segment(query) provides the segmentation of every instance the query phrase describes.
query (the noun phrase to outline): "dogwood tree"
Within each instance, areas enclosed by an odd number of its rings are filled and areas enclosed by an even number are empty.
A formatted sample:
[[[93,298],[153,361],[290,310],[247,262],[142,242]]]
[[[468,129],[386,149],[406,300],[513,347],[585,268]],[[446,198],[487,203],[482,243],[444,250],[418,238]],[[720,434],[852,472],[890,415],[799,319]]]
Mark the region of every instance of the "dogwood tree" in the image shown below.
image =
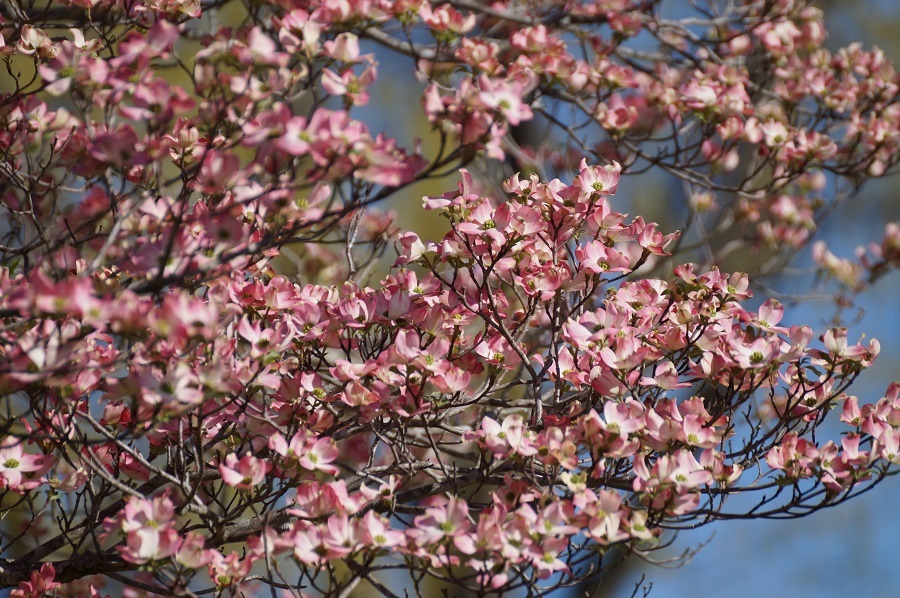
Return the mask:
[[[816,224],[841,202],[858,201],[864,181],[890,173],[900,155],[899,78],[883,53],[856,45],[829,53],[820,12],[802,0],[701,1],[673,13],[661,0],[450,0],[12,0],[0,4],[0,212],[0,517],[0,584],[15,596],[102,595],[114,584],[128,595],[347,595],[361,583],[387,596],[419,592],[430,578],[478,596],[525,588],[538,594],[597,579],[629,555],[649,556],[681,529],[731,519],[800,517],[848,499],[882,480],[900,460],[900,384],[880,397],[853,397],[850,385],[879,353],[877,340],[852,341],[846,329],[780,325],[785,308],[775,298],[751,305],[752,279],[716,267],[734,251],[755,251],[759,276],[777,272],[815,238]],[[386,60],[417,78],[421,95],[403,108],[426,115],[434,150],[400,143],[365,121],[359,107],[383,102],[372,86]],[[837,256],[818,241],[812,253],[850,297],[900,264],[900,229],[896,223],[856,257]],[[686,197],[683,230],[667,230],[625,211],[616,191],[639,188],[650,169],[668,173]],[[379,206],[411,185],[457,172],[458,188],[422,201],[448,223],[442,239],[400,230]],[[843,427],[832,439],[819,430],[827,418]]]

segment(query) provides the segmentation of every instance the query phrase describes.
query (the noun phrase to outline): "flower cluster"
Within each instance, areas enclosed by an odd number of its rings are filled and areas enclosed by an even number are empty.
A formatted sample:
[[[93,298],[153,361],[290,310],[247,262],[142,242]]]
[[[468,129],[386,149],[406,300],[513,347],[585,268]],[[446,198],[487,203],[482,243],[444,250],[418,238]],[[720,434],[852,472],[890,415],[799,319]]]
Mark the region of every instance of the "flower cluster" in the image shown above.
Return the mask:
[[[846,392],[880,352],[877,340],[851,344],[847,329],[781,325],[785,306],[773,299],[753,305],[750,278],[715,267],[729,250],[703,231],[736,226],[747,243],[779,260],[813,240],[817,220],[850,194],[826,197],[829,178],[839,190],[890,172],[900,156],[899,78],[883,54],[855,45],[832,54],[822,48],[821,13],[802,2],[753,3],[713,20],[667,21],[648,3],[596,2],[485,3],[366,0],[263,0],[242,6],[239,22],[220,3],[191,0],[73,0],[41,9],[0,7],[0,55],[16,83],[0,95],[0,307],[0,517],[30,522],[8,545],[0,583],[21,597],[53,592],[99,596],[103,575],[146,593],[252,593],[312,587],[336,596],[364,579],[380,588],[382,570],[404,569],[417,581],[431,575],[474,593],[545,592],[609,570],[612,554],[646,553],[664,544],[671,530],[729,518],[724,498],[739,493],[759,501],[744,517],[795,516],[840,502],[882,480],[900,460],[898,384],[872,405]],[[406,148],[364,119],[377,97],[387,51],[407,57],[418,78],[432,142]],[[617,194],[653,166],[683,181],[692,228],[678,232],[626,213]],[[458,170],[458,188],[422,202],[447,223],[439,238],[423,239],[370,206],[413,184]],[[850,262],[815,244],[813,255],[822,269],[856,292],[900,264],[900,228],[889,223],[884,237]],[[836,409],[845,428],[840,442],[825,439],[818,426]],[[704,264],[688,264],[684,246],[698,240],[711,254]],[[659,40],[660,54],[649,54],[629,41],[641,32]],[[529,143],[528,128],[546,126],[548,143]],[[492,179],[502,159],[520,172]],[[792,490],[771,498],[773,485]]]
[[[540,580],[571,569],[576,533],[600,545],[653,546],[667,522],[704,516],[720,490],[754,492],[757,484],[740,485],[746,461],[766,463],[783,484],[813,478],[837,495],[878,474],[880,463],[896,461],[898,428],[890,406],[896,392],[874,407],[861,409],[840,390],[879,353],[877,342],[850,346],[845,329],[829,330],[814,349],[809,328],[779,326],[784,306],[771,299],[753,313],[741,305],[750,295],[747,277],[680,266],[671,280],[624,278],[639,268],[665,256],[675,237],[611,209],[621,167],[583,165],[571,184],[513,177],[505,182],[506,200],[482,196],[465,170],[457,191],[425,199],[425,206],[447,215],[451,229],[441,241],[424,243],[410,232],[398,239],[396,265],[377,287],[304,285],[245,269],[206,283],[202,294],[170,291],[162,302],[122,289],[112,303],[109,274],[71,275],[54,283],[46,271],[4,277],[4,310],[30,314],[42,323],[7,345],[13,368],[2,376],[5,388],[26,391],[40,385],[47,393],[38,436],[51,449],[46,456],[25,455],[20,443],[3,449],[6,486],[24,493],[51,482],[35,474],[57,469],[56,491],[75,491],[96,480],[173,484],[164,494],[125,500],[120,512],[106,519],[104,539],[126,563],[185,571],[207,567],[217,587],[240,585],[257,559],[290,556],[311,575],[332,561],[401,553],[429,568],[468,566],[477,583],[506,588],[511,567],[533,567]],[[839,445],[809,441],[802,432],[840,401],[848,424],[857,428]],[[741,427],[735,416],[756,403],[782,432],[736,451],[725,448],[752,431]],[[64,446],[87,426],[110,441],[83,453],[73,471],[54,461],[52,446]],[[429,486],[430,469],[446,470],[452,456],[469,460],[432,484],[457,491],[433,493],[404,525],[389,517]],[[246,555],[220,553],[185,517],[200,512],[220,543],[244,538],[258,548]],[[177,476],[159,460],[163,454],[196,443],[205,447],[201,460]],[[229,518],[254,504],[269,504],[272,512],[249,529]],[[488,480],[495,506],[486,508],[459,490]],[[404,434],[403,451],[389,451],[383,437]],[[280,508],[275,498],[293,490],[293,500]],[[122,369],[123,350],[121,338],[134,358]],[[63,373],[71,368],[81,373],[70,382]],[[362,471],[356,483],[343,478]]]

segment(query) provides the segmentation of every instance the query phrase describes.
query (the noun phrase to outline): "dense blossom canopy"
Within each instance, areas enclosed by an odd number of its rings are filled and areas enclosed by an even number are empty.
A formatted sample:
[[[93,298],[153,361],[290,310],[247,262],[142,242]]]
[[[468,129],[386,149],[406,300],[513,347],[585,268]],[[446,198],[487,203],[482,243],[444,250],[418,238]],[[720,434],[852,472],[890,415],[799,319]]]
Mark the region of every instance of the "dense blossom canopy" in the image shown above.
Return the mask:
[[[818,221],[840,202],[854,200],[864,180],[891,172],[900,156],[900,79],[882,52],[857,45],[829,53],[820,12],[801,0],[698,2],[692,13],[671,15],[662,1],[190,0],[11,0],[0,7],[0,299],[0,516],[3,520],[0,585],[19,596],[116,594],[346,595],[362,582],[388,596],[424,590],[432,578],[481,595],[526,587],[537,593],[596,579],[628,555],[646,556],[671,540],[672,531],[724,519],[797,517],[842,501],[878,482],[900,461],[900,384],[860,401],[847,388],[880,352],[877,340],[852,341],[847,329],[780,325],[785,307],[775,298],[751,305],[751,278],[716,267],[737,248],[757,252],[760,273],[776,272],[814,238]],[[403,145],[363,120],[359,107],[380,102],[374,84],[386,59],[403,63],[422,85],[409,110],[421,110],[437,143]],[[626,213],[615,196],[654,168],[684,184],[686,227],[678,233]],[[900,225],[852,258],[837,256],[818,240],[812,254],[849,297],[900,265]],[[412,184],[458,171],[458,188],[422,202],[448,222],[444,238],[426,239],[397,227],[376,205]],[[831,412],[844,432],[830,440],[816,431]]]

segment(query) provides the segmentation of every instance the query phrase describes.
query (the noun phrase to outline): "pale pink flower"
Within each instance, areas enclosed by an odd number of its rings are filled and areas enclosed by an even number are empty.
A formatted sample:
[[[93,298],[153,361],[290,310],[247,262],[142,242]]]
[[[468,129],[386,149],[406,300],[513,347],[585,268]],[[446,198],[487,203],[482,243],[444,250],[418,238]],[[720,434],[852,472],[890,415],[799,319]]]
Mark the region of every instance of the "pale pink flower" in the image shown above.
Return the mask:
[[[580,170],[579,174],[576,178],[576,183],[584,193],[597,193],[603,195],[613,195],[616,193],[620,177],[622,167],[619,163],[614,161],[610,165],[602,166],[588,166],[586,160],[583,159],[580,165]]]
[[[565,550],[569,543],[568,538],[548,538],[539,543],[534,544],[527,550],[532,564],[539,578],[544,579],[560,571],[568,571],[569,567],[559,558],[561,553]]]
[[[650,385],[666,390],[673,390],[679,388],[684,388],[692,386],[689,382],[679,382],[679,374],[672,362],[667,361],[662,364],[657,366],[653,377],[642,377],[639,384],[651,386]]]
[[[225,459],[224,463],[220,464],[218,468],[224,482],[230,486],[240,489],[249,490],[261,483],[272,466],[270,462],[258,459],[250,454],[243,455],[239,460],[235,454],[231,453]]]
[[[103,525],[108,535],[114,531],[121,531],[125,536],[125,544],[117,547],[123,559],[138,564],[167,558],[176,553],[181,542],[178,532],[174,527],[174,505],[166,493],[152,499],[130,498],[115,519],[106,519]]]
[[[533,119],[533,113],[529,105],[522,100],[523,96],[526,92],[525,85],[520,81],[507,81],[500,79],[491,79],[483,74],[478,80],[478,85],[481,90],[477,97],[483,106],[498,111],[511,125],[518,125],[522,122]]]
[[[333,95],[344,96],[353,106],[362,106],[368,103],[369,94],[366,88],[376,80],[376,70],[374,65],[368,65],[361,75],[356,75],[350,67],[343,70],[338,74],[329,69],[325,69],[322,74],[321,83],[324,90]]]
[[[16,45],[16,49],[22,54],[29,55],[36,55],[43,59],[47,59],[55,57],[58,51],[51,39],[44,31],[29,24],[24,24],[19,35],[19,40]]]
[[[388,549],[401,545],[405,542],[405,534],[401,531],[391,529],[389,520],[377,514],[373,511],[368,511],[362,520],[362,543],[372,547]]]
[[[359,524],[358,520],[351,519],[345,514],[337,514],[329,517],[322,534],[322,538],[326,559],[333,559],[343,558],[362,548],[364,541],[364,532]]]
[[[788,478],[793,479],[807,478],[814,475],[813,468],[820,456],[818,449],[814,444],[794,433],[787,433],[779,445],[772,448],[766,455],[766,463],[773,469],[783,471]]]
[[[323,545],[322,535],[316,526],[302,520],[294,523],[288,536],[292,544],[294,557],[302,563],[311,564],[319,564],[322,560],[322,556],[321,552]]]
[[[28,454],[24,452],[22,446],[24,441],[11,437],[6,437],[0,445],[0,487],[22,493],[27,491],[39,485],[41,481],[37,478],[40,472],[46,471],[53,459],[49,456]]]
[[[437,32],[451,32],[455,34],[461,34],[469,31],[475,27],[476,18],[474,14],[470,14],[465,16],[454,8],[449,4],[442,4],[433,10],[428,2],[422,4],[419,10],[419,15],[428,27]]]
[[[789,140],[789,133],[787,128],[782,122],[770,120],[760,125],[760,126],[766,145],[773,148],[784,146]]]
[[[219,590],[237,585],[248,575],[255,559],[253,557],[252,553],[248,553],[243,558],[238,552],[232,552],[226,556],[217,550],[210,550],[210,561],[208,564],[208,574]]]
[[[444,504],[428,508],[424,515],[417,516],[414,521],[414,527],[410,528],[408,533],[416,542],[420,546],[427,546],[436,544],[446,538],[461,538],[468,534],[471,526],[468,516],[468,504],[462,499],[455,497],[450,497]]]

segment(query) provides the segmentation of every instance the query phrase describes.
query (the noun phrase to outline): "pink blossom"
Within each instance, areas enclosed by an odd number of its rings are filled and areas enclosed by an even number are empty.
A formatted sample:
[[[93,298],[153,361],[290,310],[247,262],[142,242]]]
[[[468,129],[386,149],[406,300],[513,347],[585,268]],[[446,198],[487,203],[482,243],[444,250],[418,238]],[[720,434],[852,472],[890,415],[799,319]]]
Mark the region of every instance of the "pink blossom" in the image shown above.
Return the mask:
[[[328,69],[323,72],[322,79],[322,86],[329,94],[344,96],[352,105],[361,106],[368,103],[369,95],[365,88],[373,83],[376,78],[376,71],[374,65],[369,65],[359,77],[350,69],[345,69],[338,74]]]
[[[608,272],[623,272],[628,270],[630,266],[630,261],[625,255],[614,249],[607,247],[604,243],[597,241],[592,241],[576,250],[576,255],[581,262],[581,266],[584,272],[591,274],[604,274]]]
[[[740,340],[736,339],[732,342],[733,357],[741,368],[748,369],[764,367],[779,355],[779,347],[777,343],[777,339],[763,337],[752,340],[749,344],[744,344],[745,339]]]
[[[450,5],[446,4],[440,5],[436,9],[432,9],[429,3],[424,3],[419,10],[419,15],[428,27],[437,32],[451,32],[457,34],[462,34],[472,29],[475,25],[476,18],[474,14],[465,16]]]
[[[561,553],[568,545],[568,540],[564,538],[551,538],[543,541],[542,543],[533,545],[528,551],[533,566],[538,574],[539,578],[546,578],[559,571],[568,571],[569,567],[559,558]]]
[[[520,81],[505,81],[497,79],[492,79],[486,76],[482,76],[477,80],[481,91],[478,95],[480,102],[486,107],[498,111],[511,125],[518,125],[522,122],[533,119],[533,112],[527,103],[523,102],[522,97],[526,91],[524,84]]]
[[[819,451],[815,445],[793,433],[788,433],[783,439],[780,445],[773,447],[768,453],[766,457],[767,464],[774,469],[783,471],[788,478],[794,479],[811,477],[814,473],[812,469],[819,457]]]
[[[832,328],[822,336],[822,340],[826,348],[832,356],[848,359],[855,361],[867,361],[871,362],[877,356],[880,351],[880,344],[874,339],[869,342],[868,346],[864,346],[860,344],[853,346],[848,345],[846,328]]]
[[[123,511],[119,513],[115,519],[108,519],[103,523],[107,533],[120,530],[125,536],[125,544],[117,547],[123,559],[138,564],[167,558],[175,554],[181,541],[178,533],[174,526],[174,503],[164,494],[151,500],[135,498],[128,500]]]
[[[468,534],[471,524],[468,518],[468,504],[463,500],[452,496],[442,504],[427,508],[425,514],[415,517],[415,527],[410,529],[408,533],[416,542],[420,546],[426,546],[438,543],[446,538],[451,538],[456,542],[462,543],[465,547],[464,540],[456,538],[462,538]]]
[[[22,25],[22,27],[16,49],[21,53],[27,55],[36,55],[42,58],[53,58],[57,53],[56,47],[54,47],[50,38],[44,31],[29,24]]]
[[[504,418],[502,425],[490,418],[483,418],[482,427],[485,433],[485,444],[491,450],[501,456],[511,453],[527,456],[535,455],[536,449],[527,432],[523,418],[517,414],[512,414]]]
[[[18,588],[13,590],[10,595],[13,598],[41,598],[51,593],[62,584],[54,581],[56,574],[54,566],[49,563],[44,563],[39,570],[31,571],[30,580],[19,584]]]
[[[225,483],[238,489],[249,490],[263,481],[267,472],[271,469],[271,463],[260,460],[248,453],[239,459],[234,453],[227,455],[223,463],[219,465],[219,471]]]
[[[290,539],[293,546],[293,553],[295,558],[302,563],[311,564],[317,564],[321,562],[322,558],[320,551],[323,549],[322,536],[318,528],[313,525],[303,521],[298,521],[293,526],[290,533]]]
[[[622,166],[617,162],[613,162],[612,164],[600,167],[596,166],[588,166],[586,160],[582,160],[580,167],[580,172],[576,180],[577,184],[584,193],[597,193],[603,195],[613,195],[616,193],[620,177]]]
[[[8,436],[0,445],[0,482],[3,488],[21,493],[27,492],[42,483],[36,477],[49,468],[53,460],[43,455],[26,454],[23,450],[23,441]]]
[[[214,582],[217,589],[222,589],[228,587],[233,587],[240,584],[241,580],[248,575],[253,564],[253,559],[248,556],[243,558],[236,552],[232,552],[226,556],[217,550],[210,551],[211,559],[208,565],[208,572],[209,576]]]
[[[369,546],[387,549],[403,544],[405,538],[402,531],[391,529],[388,519],[378,515],[373,511],[368,511],[362,520],[362,542]]]
[[[885,460],[896,465],[900,463],[900,430],[886,427],[878,438],[878,442],[873,447],[872,453]]]
[[[204,537],[196,532],[190,532],[185,535],[178,548],[174,556],[176,561],[184,566],[192,569],[196,569],[205,566],[214,558],[213,553],[219,554],[218,551],[205,548]]]
[[[329,517],[323,532],[322,539],[326,559],[344,558],[363,547],[364,532],[345,513]]]
[[[646,385],[652,385],[667,390],[673,390],[677,388],[683,388],[692,386],[687,382],[679,382],[679,375],[674,365],[670,362],[665,362],[657,368],[654,377],[647,377],[641,378],[640,383]]]

